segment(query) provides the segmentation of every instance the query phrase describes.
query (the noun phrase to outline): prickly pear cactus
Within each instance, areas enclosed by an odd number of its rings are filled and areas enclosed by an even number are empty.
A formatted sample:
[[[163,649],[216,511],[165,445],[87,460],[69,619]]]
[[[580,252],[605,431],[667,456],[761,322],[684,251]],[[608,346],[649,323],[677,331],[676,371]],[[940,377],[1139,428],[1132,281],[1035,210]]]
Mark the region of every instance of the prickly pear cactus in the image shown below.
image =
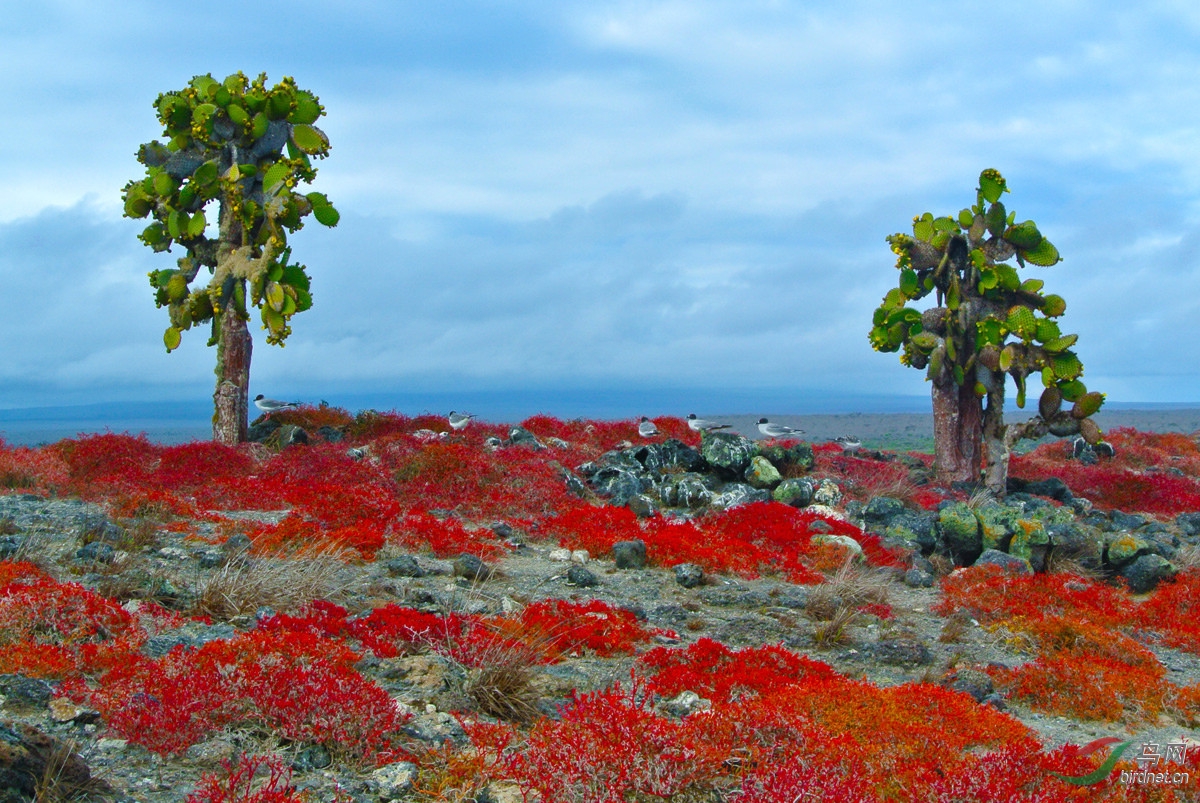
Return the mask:
[[[900,352],[901,363],[924,371],[935,388],[958,388],[963,399],[988,400],[978,438],[987,441],[988,486],[1001,480],[993,463],[1001,459],[1006,476],[1008,451],[1016,439],[1047,434],[1101,437],[1090,417],[1102,406],[1104,395],[1088,391],[1082,380],[1083,366],[1073,349],[1078,335],[1062,333],[1059,321],[1067,306],[1062,296],[1043,292],[1042,279],[1021,277],[1019,271],[1029,265],[1048,267],[1060,262],[1059,252],[1031,220],[1019,222],[1000,199],[1009,189],[998,171],[989,168],[980,175],[975,204],[954,216],[936,217],[929,213],[913,218],[912,234],[896,233],[887,238],[896,257],[899,285],[888,292],[874,315],[869,340],[876,351]],[[1029,378],[1041,379],[1042,390],[1035,420],[1017,427],[1003,427],[1002,413],[1006,376],[1015,383],[1017,407],[1025,407]],[[934,296],[935,306],[920,311],[910,303]]]
[[[138,238],[158,253],[179,245],[186,251],[173,269],[159,269],[149,274],[158,307],[168,307],[169,325],[163,337],[168,352],[179,346],[183,332],[196,325],[212,322],[212,345],[218,342],[221,317],[232,313],[247,321],[251,308],[258,308],[268,343],[282,345],[289,334],[292,316],[311,307],[310,281],[305,266],[291,263],[286,235],[301,228],[308,214],[325,226],[336,226],[340,215],[322,192],[299,193],[298,185],[311,183],[317,174],[312,160],[324,158],[329,152],[329,139],[315,124],[325,111],[314,94],[298,88],[290,76],[267,88],[265,73],[252,81],[239,72],[217,82],[211,75],[196,76],[182,90],[161,94],[154,104],[167,141],[143,143],[136,156],[145,167],[145,177],[128,182],[122,191],[126,217],[152,219]]]

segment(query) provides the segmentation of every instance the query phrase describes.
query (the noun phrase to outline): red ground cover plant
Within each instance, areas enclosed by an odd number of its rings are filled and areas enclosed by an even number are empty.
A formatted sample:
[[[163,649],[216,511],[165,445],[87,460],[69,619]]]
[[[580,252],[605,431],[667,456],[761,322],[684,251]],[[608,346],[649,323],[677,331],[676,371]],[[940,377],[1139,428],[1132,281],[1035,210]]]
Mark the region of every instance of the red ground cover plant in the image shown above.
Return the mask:
[[[494,559],[503,555],[506,549],[488,529],[467,529],[455,518],[438,518],[426,512],[415,510],[407,513],[395,522],[387,541],[413,551],[427,551],[439,558],[450,558],[465,554],[470,554],[485,559]]]
[[[1011,669],[991,668],[998,686],[1039,711],[1084,719],[1141,721],[1154,720],[1167,709],[1187,720],[1187,703],[1169,710],[1163,702],[1180,696],[1179,689],[1166,681],[1166,672],[1152,653],[1127,634],[1148,631],[1144,624],[1149,621],[1160,639],[1176,638],[1186,648],[1195,626],[1189,616],[1196,579],[1188,572],[1178,584],[1163,583],[1144,604],[1135,603],[1125,590],[1070,575],[1012,575],[990,566],[959,570],[943,581],[943,598],[934,611],[946,615],[962,609],[993,629],[1001,626],[1035,655],[1034,661]]]
[[[1109,585],[1068,574],[1048,574],[1018,575],[1005,572],[998,566],[984,565],[956,571],[942,581],[942,598],[934,607],[934,612],[947,616],[962,609],[984,623],[1000,622],[1017,616],[1042,617],[1067,615],[1109,628],[1114,628],[1130,622],[1135,608],[1127,592]]]
[[[1117,509],[1167,516],[1200,509],[1200,447],[1188,436],[1176,433],[1146,433],[1120,427],[1105,435],[1115,448],[1115,457],[1100,459],[1095,465],[1084,465],[1081,461],[1070,458],[1070,445],[1058,442],[1043,445],[1025,455],[1014,456],[1010,468],[1010,477],[1031,480],[1058,477],[1065,481],[1075,494],[1086,497],[1103,510]]]
[[[0,437],[0,489],[18,490],[25,493],[49,494],[65,487],[69,479],[69,469],[56,450],[45,447],[33,448],[7,445]]]
[[[106,433],[61,440],[50,447],[67,466],[68,476],[65,490],[89,500],[99,500],[119,490],[144,487],[157,463],[162,448],[153,444],[143,435],[135,437],[123,434]]]
[[[650,711],[636,685],[630,692],[616,687],[576,696],[560,710],[559,720],[541,719],[535,723],[523,741],[522,750],[507,757],[507,774],[518,779],[524,793],[534,792],[543,800],[567,803],[625,803],[634,795],[667,799],[694,783],[710,779],[719,772],[719,762],[686,736],[687,727]]]
[[[560,658],[569,653],[586,649],[600,656],[634,653],[636,646],[659,634],[676,638],[674,633],[645,628],[631,611],[614,607],[595,599],[584,602],[549,599],[531,603],[523,608],[516,618],[518,629],[515,635],[532,646],[543,646],[553,658]]]
[[[684,649],[656,647],[638,658],[639,670],[647,675],[647,691],[669,698],[686,691],[692,691],[716,703],[727,703],[748,694],[759,695],[772,691],[784,684],[798,682],[810,677],[832,678],[836,673],[825,663],[812,660],[777,645],[768,645],[733,650],[706,636]]]
[[[185,803],[306,803],[308,798],[300,794],[291,783],[292,771],[278,756],[264,756],[241,754],[235,762],[223,761],[224,776],[205,774],[198,785],[187,798]],[[256,783],[256,776],[260,775],[262,770],[266,770],[267,778]]]
[[[1134,620],[1146,635],[1163,643],[1200,655],[1200,568],[1193,567],[1182,571],[1171,581],[1160,583],[1151,596],[1136,608]]]
[[[345,608],[325,601],[313,602],[297,615],[278,614],[260,623],[259,631],[303,633],[334,640],[352,638],[377,656],[385,658],[429,650],[450,656],[464,665],[474,666],[499,645],[523,646],[528,654],[540,655],[547,663],[556,662],[572,652],[587,650],[599,656],[632,653],[636,647],[657,635],[675,637],[674,633],[644,627],[632,612],[613,607],[600,600],[577,602],[565,600],[545,600],[532,603],[513,616],[467,616],[456,614],[431,614],[392,604],[372,610],[367,616],[349,617]]]
[[[388,762],[408,756],[393,744],[404,719],[387,693],[352,667],[360,656],[339,642],[297,630],[282,631],[256,630],[229,639],[210,642],[193,651],[178,647],[159,660],[133,654],[90,684],[76,678],[63,683],[62,693],[99,710],[112,732],[162,755],[176,754],[223,727],[245,725],[261,728],[284,740],[321,744],[335,754],[370,762]]]
[[[114,602],[74,583],[64,583],[31,574],[26,564],[17,563],[6,572],[13,580],[0,588],[0,673],[19,672],[31,677],[62,678],[84,671],[97,671],[110,665],[140,646],[145,637],[132,616]]]

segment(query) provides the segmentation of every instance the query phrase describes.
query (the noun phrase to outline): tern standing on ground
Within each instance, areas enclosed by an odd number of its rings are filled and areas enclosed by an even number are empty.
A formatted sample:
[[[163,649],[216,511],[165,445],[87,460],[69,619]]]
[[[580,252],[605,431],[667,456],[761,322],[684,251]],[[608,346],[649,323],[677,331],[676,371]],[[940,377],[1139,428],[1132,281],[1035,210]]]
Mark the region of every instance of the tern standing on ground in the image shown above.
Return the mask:
[[[474,417],[474,415],[466,413],[458,413],[454,411],[450,411],[448,415],[448,424],[455,430],[461,430],[467,426]]]
[[[690,413],[687,417],[687,422],[690,429],[700,432],[731,428],[732,425],[719,423],[711,420],[698,418],[694,413]]]
[[[266,399],[263,394],[258,394],[254,400],[254,404],[259,410],[268,415],[274,412],[296,408],[300,406],[300,402],[285,402],[273,399]]]
[[[761,434],[769,438],[782,438],[791,435],[796,435],[803,434],[804,430],[794,428],[779,424],[769,422],[767,418],[762,418],[757,422],[757,426]]]
[[[659,432],[655,424],[646,417],[643,416],[638,426],[638,432],[641,437],[646,438],[651,438],[657,436]]]

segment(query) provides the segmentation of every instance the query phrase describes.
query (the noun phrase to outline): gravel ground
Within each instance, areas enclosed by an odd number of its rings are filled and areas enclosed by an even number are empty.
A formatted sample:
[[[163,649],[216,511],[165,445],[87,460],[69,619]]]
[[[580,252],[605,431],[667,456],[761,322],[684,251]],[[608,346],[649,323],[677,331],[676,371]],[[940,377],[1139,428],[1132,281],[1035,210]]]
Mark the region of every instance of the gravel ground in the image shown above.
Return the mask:
[[[518,547],[498,565],[491,579],[473,585],[453,576],[451,563],[421,556],[416,559],[427,574],[418,578],[389,576],[386,552],[373,562],[344,568],[333,583],[349,592],[347,606],[355,611],[394,602],[433,611],[457,610],[495,615],[543,598],[599,599],[643,614],[650,625],[675,631],[680,637],[658,641],[682,647],[706,635],[734,647],[779,643],[831,665],[843,674],[887,686],[913,681],[942,682],[954,669],[977,668],[993,663],[1016,665],[1031,658],[1014,650],[1003,634],[964,620],[957,632],[931,610],[940,595],[936,589],[908,588],[894,573],[881,570],[869,576],[867,586],[891,605],[895,615],[889,621],[866,615],[847,631],[844,643],[821,648],[814,639],[821,622],[810,616],[811,589],[768,578],[751,581],[716,575],[694,589],[683,588],[668,569],[619,570],[607,559],[586,563],[599,581],[595,588],[581,588],[567,583],[568,562],[549,545],[527,541],[517,532]],[[193,747],[179,758],[164,760],[122,740],[106,738],[101,724],[85,714],[69,717],[0,690],[0,717],[25,722],[76,745],[94,771],[117,790],[121,801],[183,801],[204,772],[219,771],[220,761],[242,751],[280,749],[300,766],[294,780],[321,800],[332,799],[335,784],[357,801],[380,800],[378,785],[370,773],[341,764],[305,767],[299,748],[276,745],[261,734],[221,733]],[[28,501],[0,511],[34,542],[26,554],[66,580],[110,583],[123,572],[164,579],[180,590],[195,589],[220,569],[201,560],[211,549],[169,531],[157,532],[138,554],[125,554],[104,578],[80,572],[72,557],[79,544],[78,521],[101,514],[98,508],[77,503]],[[462,708],[461,668],[434,656],[364,661],[360,669],[415,712]],[[1033,713],[1017,703],[1002,702],[1008,712],[1031,728],[1049,748],[1067,743],[1083,744],[1102,736],[1165,744],[1185,736],[1200,742],[1200,733],[1185,730],[1167,720],[1127,730],[1115,723],[1091,723]],[[563,701],[572,689],[593,690],[627,679],[632,658],[604,659],[581,657],[538,670],[537,684],[546,710]],[[1155,648],[1173,683],[1200,683],[1200,656]],[[233,619],[236,627],[250,626],[250,618]]]

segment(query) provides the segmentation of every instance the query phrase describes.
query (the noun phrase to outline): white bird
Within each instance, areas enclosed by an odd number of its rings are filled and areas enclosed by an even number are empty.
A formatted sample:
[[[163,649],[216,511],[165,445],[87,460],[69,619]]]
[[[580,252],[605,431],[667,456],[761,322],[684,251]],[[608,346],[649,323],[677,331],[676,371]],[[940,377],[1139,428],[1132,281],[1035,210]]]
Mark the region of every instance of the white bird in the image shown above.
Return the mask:
[[[862,443],[858,438],[850,436],[838,436],[835,440],[842,448],[844,454],[851,454],[856,452],[862,447]]]
[[[466,427],[475,416],[471,414],[463,413],[458,413],[454,411],[450,411],[448,418],[449,425],[455,430],[461,430]]]
[[[642,417],[638,426],[638,432],[641,437],[646,438],[651,438],[658,435],[659,432],[655,424],[646,417]]]
[[[687,417],[688,427],[694,431],[709,431],[730,428],[730,424],[721,424],[710,420],[698,418],[694,413],[690,413]]]
[[[756,423],[760,433],[769,438],[780,438],[792,435],[802,434],[804,430],[792,428],[782,424],[770,423],[767,418],[762,418]]]
[[[254,402],[255,406],[261,411],[268,415],[274,412],[296,408],[300,406],[300,402],[294,402],[290,403],[272,399],[266,399],[262,393],[255,397]]]

